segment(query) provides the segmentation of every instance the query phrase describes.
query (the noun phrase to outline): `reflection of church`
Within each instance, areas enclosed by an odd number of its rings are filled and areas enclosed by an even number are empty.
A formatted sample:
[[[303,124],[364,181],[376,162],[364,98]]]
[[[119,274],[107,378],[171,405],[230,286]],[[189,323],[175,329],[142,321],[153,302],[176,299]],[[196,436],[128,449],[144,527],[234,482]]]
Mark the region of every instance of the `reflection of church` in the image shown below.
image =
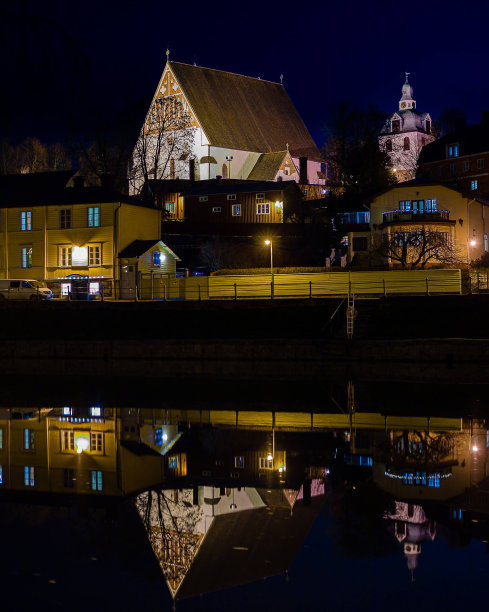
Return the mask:
[[[421,551],[421,543],[424,541],[433,541],[436,535],[436,523],[428,519],[422,507],[418,505],[397,501],[393,501],[393,508],[384,515],[384,518],[390,522],[390,528],[396,538],[402,545],[408,568],[411,572],[412,578],[415,569],[417,568]]]

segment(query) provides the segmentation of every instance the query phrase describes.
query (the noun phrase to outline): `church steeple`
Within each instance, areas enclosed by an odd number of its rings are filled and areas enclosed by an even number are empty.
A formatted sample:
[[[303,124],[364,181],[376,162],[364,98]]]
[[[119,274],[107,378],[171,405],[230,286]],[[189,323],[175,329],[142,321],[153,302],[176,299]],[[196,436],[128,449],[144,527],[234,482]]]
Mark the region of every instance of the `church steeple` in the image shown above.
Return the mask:
[[[406,79],[403,85],[402,90],[402,96],[399,102],[399,110],[401,111],[411,109],[416,109],[416,102],[413,97],[413,86],[409,83],[408,78],[411,73],[405,72]]]

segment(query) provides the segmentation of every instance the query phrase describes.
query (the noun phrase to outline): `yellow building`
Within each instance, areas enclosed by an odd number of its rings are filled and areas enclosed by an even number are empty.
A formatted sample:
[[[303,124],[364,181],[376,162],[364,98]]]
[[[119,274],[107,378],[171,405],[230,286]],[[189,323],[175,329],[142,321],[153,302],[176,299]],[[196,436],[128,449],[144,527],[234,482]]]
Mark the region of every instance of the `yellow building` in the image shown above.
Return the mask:
[[[158,243],[161,233],[161,212],[135,199],[102,187],[83,187],[83,178],[73,171],[63,171],[20,175],[8,175],[0,177],[0,278],[29,279],[44,280],[50,285],[56,295],[66,295],[74,289],[73,284],[82,279],[87,290],[96,295],[103,285],[106,295],[113,295],[113,283],[120,279],[119,253],[134,241],[143,240]],[[160,271],[159,259],[155,258],[154,271]]]
[[[387,252],[383,254],[384,262],[394,266],[401,264],[394,254],[397,247],[400,252],[404,244],[407,248],[407,260],[408,264],[412,261],[415,251],[419,256],[419,243],[425,240],[429,249],[430,241],[441,248],[433,248],[427,265],[446,264],[443,245],[450,246],[453,262],[457,264],[470,263],[488,252],[488,239],[489,227],[485,220],[489,213],[489,202],[474,194],[467,194],[440,184],[413,180],[391,188],[373,198],[370,204],[370,237],[368,232],[352,232],[349,237],[349,261],[356,255],[358,259],[386,244],[391,246],[391,257]]]

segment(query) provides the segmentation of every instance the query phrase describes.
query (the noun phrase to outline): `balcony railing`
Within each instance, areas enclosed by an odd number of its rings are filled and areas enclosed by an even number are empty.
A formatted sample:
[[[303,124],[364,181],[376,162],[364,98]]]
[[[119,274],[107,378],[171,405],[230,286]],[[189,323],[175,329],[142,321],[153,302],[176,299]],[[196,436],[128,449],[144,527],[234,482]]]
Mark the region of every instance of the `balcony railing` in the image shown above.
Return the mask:
[[[395,210],[393,211],[389,211],[383,212],[383,222],[387,223],[399,221],[449,221],[449,210],[431,210],[433,211],[425,210]]]

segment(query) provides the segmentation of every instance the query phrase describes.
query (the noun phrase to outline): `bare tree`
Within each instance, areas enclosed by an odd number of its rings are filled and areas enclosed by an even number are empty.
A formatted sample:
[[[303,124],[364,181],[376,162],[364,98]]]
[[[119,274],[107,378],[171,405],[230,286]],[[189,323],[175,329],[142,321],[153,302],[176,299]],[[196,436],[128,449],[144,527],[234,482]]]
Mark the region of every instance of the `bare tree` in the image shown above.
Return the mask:
[[[398,230],[389,234],[383,234],[377,238],[373,251],[390,262],[399,265],[404,269],[424,268],[428,263],[454,266],[460,264],[460,260],[453,243],[448,233],[423,227],[417,229],[412,228],[404,231]]]
[[[151,181],[179,178],[182,173],[182,163],[186,164],[193,148],[195,132],[190,115],[181,102],[175,96],[159,97],[154,101],[134,148],[129,175],[131,193],[140,194],[144,186],[147,195],[154,198]]]
[[[67,151],[63,145],[59,143],[48,145],[33,137],[28,137],[18,145],[12,146],[4,139],[0,144],[0,173],[5,174],[31,173],[65,169],[71,169],[71,160]]]

